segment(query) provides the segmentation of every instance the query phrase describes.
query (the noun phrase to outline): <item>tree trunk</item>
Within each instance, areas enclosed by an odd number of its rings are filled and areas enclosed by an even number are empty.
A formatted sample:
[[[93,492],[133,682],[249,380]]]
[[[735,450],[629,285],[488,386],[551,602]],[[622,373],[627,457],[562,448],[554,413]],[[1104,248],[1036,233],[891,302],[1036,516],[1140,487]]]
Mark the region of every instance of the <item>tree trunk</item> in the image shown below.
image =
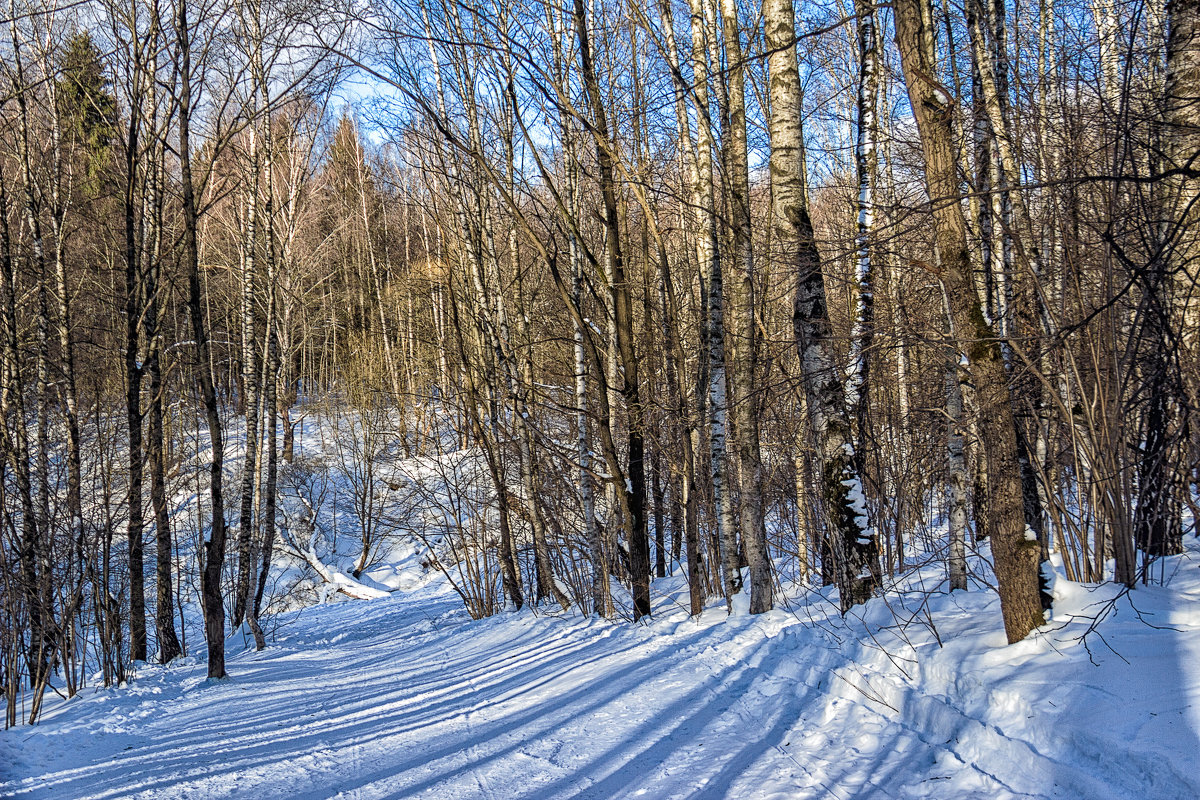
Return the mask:
[[[21,592],[27,607],[29,634],[25,653],[28,676],[31,686],[43,683],[49,670],[49,655],[46,648],[48,623],[40,594],[38,560],[39,538],[34,503],[23,380],[21,375],[17,309],[18,280],[9,227],[9,209],[4,176],[0,170],[0,299],[3,303],[3,371],[0,375],[0,422],[3,426],[5,452],[14,477],[20,505],[21,530],[17,548]]]
[[[174,551],[167,500],[164,420],[165,390],[161,365],[161,343],[158,332],[147,334],[153,338],[146,365],[150,382],[148,444],[151,474],[151,501],[155,519],[156,537],[156,628],[159,662],[165,664],[183,653],[174,626],[173,566],[172,557]],[[147,309],[147,328],[157,327],[156,308]]]
[[[226,678],[224,642],[224,611],[221,578],[225,558],[226,538],[223,492],[223,432],[214,380],[199,269],[198,216],[192,167],[190,132],[192,108],[191,31],[187,0],[179,0],[176,24],[176,57],[178,65],[178,150],[183,223],[182,260],[188,283],[188,310],[195,343],[197,376],[200,386],[211,450],[209,495],[211,516],[210,530],[203,542],[203,566],[201,580],[201,596],[208,653],[208,679],[217,680]]]
[[[960,380],[972,380],[981,417],[980,426],[989,469],[988,493],[992,549],[1008,642],[1017,642],[1045,621],[1039,593],[1038,566],[1041,552],[1037,542],[1026,537],[1020,472],[1017,456],[1016,431],[1006,373],[997,336],[984,317],[974,287],[967,248],[965,219],[961,207],[948,93],[934,78],[938,73],[932,11],[927,0],[898,0],[894,7],[896,18],[896,38],[911,105],[916,117],[926,168],[926,184],[933,207],[936,246],[940,262],[939,272],[949,298],[958,349],[967,361]]]
[[[603,222],[607,238],[609,277],[614,303],[614,322],[623,377],[621,392],[628,412],[627,468],[628,484],[618,489],[625,492],[630,518],[626,521],[630,553],[635,621],[651,613],[649,589],[650,575],[649,544],[646,521],[644,446],[645,411],[640,396],[638,361],[634,350],[631,288],[625,270],[620,233],[614,162],[608,122],[593,62],[584,0],[574,0],[574,17],[584,87],[588,100],[591,128],[596,147],[599,170],[599,184],[604,210]]]
[[[728,434],[723,272],[718,238],[713,156],[715,144],[708,88],[711,83],[718,93],[718,107],[724,110],[724,82],[710,79],[710,60],[715,54],[715,29],[705,21],[713,23],[711,4],[705,0],[691,0],[693,100],[696,111],[697,131],[692,192],[698,230],[696,245],[702,283],[701,346],[703,367],[701,374],[707,374],[707,383],[699,389],[707,398],[704,416],[708,426],[709,477],[712,485],[717,546],[712,549],[718,557],[713,567],[721,570],[723,592],[728,602],[742,589],[737,548],[737,536],[727,446]]]
[[[951,591],[968,589],[965,544],[967,528],[966,498],[968,479],[964,450],[963,415],[963,401],[957,366],[953,358],[947,363],[946,378],[946,410],[948,431],[947,442],[947,461],[948,483],[947,496],[949,531],[948,577]]]
[[[257,257],[259,245],[259,198],[260,188],[257,119],[252,117],[248,131],[249,141],[249,177],[247,190],[246,215],[241,255],[241,379],[244,420],[244,459],[242,468],[238,534],[236,542],[237,554],[237,579],[231,623],[235,629],[242,624],[251,592],[251,577],[257,560],[253,556],[251,543],[257,526],[254,513],[255,501],[259,483],[258,443],[260,392],[257,327],[255,323],[254,305],[257,299]],[[252,99],[251,114],[256,117],[257,113]]]
[[[1167,8],[1169,30],[1167,38],[1166,59],[1164,148],[1167,155],[1166,169],[1180,171],[1168,181],[1164,195],[1170,209],[1168,213],[1175,240],[1168,254],[1168,270],[1172,278],[1173,318],[1180,336],[1180,361],[1184,365],[1188,407],[1192,415],[1185,421],[1194,438],[1200,431],[1200,366],[1200,267],[1200,2],[1196,0],[1171,0]],[[1193,444],[1190,457],[1195,458],[1197,445]]]
[[[769,611],[773,606],[773,579],[763,516],[763,475],[756,390],[759,348],[756,312],[756,264],[753,254],[744,77],[745,70],[736,0],[720,0],[728,74],[728,125],[722,143],[726,194],[731,214],[730,232],[733,269],[737,271],[730,293],[730,305],[734,322],[730,363],[732,375],[735,449],[738,465],[740,526],[742,542],[750,571],[751,593],[750,611],[755,614]],[[771,20],[772,0],[764,2],[764,17]],[[732,566],[737,559],[726,553],[726,563]],[[795,52],[790,49],[789,53],[795,70]],[[778,67],[780,59],[769,62]]]
[[[665,365],[671,404],[677,414],[675,423],[683,464],[677,492],[672,492],[673,508],[672,517],[676,524],[675,557],[680,549],[677,509],[682,513],[683,543],[688,565],[690,613],[694,616],[702,612],[705,593],[705,584],[700,545],[694,437],[698,425],[689,404],[685,376],[686,360],[677,323],[679,312],[667,253],[660,248],[659,263],[659,290],[664,341],[670,343],[665,349]],[[666,45],[666,53],[676,95],[675,108],[684,161],[693,200],[693,214],[700,233],[695,244],[702,276],[709,272],[715,251],[715,224],[711,161],[712,135],[708,117],[707,64],[703,40],[694,38],[692,51],[696,80],[693,95],[701,137],[700,151],[692,137],[686,102],[690,90],[680,71],[681,58],[674,33],[674,15],[669,1],[659,0],[659,12]],[[695,16],[692,22],[692,37],[701,36],[704,30]]]
[[[145,370],[149,378],[148,451],[151,476],[150,493],[155,522],[156,558],[156,610],[155,617],[159,662],[165,664],[183,653],[174,626],[173,566],[172,557],[174,550],[167,499],[164,412],[166,402],[162,363],[162,332],[160,328],[160,298],[165,290],[160,286],[161,228],[162,197],[159,168],[152,165],[149,180],[150,214],[145,223],[150,228],[145,239],[151,243],[147,253],[146,307],[144,317],[144,334],[148,348]],[[160,156],[166,153],[159,147],[155,150]]]
[[[826,291],[808,207],[805,180],[803,132],[801,126],[801,91],[794,47],[794,15],[791,0],[771,0],[764,7],[771,72],[770,159],[772,216],[774,235],[772,256],[796,275],[793,326],[820,467],[821,492],[834,551],[842,612],[868,599],[879,584],[878,546],[866,519],[865,498],[856,462],[844,387],[831,353],[832,332],[827,309]]]

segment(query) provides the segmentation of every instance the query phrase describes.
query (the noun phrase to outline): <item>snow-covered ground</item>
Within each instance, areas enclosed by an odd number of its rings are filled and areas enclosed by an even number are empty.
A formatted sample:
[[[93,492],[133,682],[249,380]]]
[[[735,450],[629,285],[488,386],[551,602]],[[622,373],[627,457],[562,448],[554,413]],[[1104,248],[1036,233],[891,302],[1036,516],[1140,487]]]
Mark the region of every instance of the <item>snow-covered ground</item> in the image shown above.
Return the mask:
[[[1122,597],[1114,589],[1058,582],[1054,621],[1024,643],[1005,647],[997,601],[991,592],[897,594],[870,602],[862,618],[841,620],[828,600],[813,592],[766,616],[729,616],[717,605],[693,621],[680,610],[678,580],[661,581],[655,620],[646,625],[520,613],[472,621],[440,580],[414,581],[387,599],[338,602],[310,608],[289,619],[267,651],[256,653],[232,638],[228,682],[206,683],[202,663],[142,668],[127,688],[88,691],[70,702],[55,701],[40,726],[13,729],[0,736],[0,796],[8,798],[721,798],[1200,798],[1200,549],[1190,539],[1187,555],[1171,560],[1169,587],[1142,587]]]

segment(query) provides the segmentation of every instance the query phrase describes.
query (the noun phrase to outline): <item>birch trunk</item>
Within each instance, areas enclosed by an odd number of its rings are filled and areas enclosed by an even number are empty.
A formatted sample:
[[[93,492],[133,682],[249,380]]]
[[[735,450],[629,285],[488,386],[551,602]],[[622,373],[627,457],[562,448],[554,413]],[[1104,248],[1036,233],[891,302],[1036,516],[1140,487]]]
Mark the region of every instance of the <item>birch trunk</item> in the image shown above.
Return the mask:
[[[587,386],[588,375],[583,326],[573,318],[574,393],[576,406],[576,453],[585,536],[591,559],[591,601],[593,613],[606,618],[613,613],[607,566],[610,558],[596,513],[595,502],[595,484],[592,475]],[[566,156],[568,211],[576,220],[580,215],[578,168],[574,136],[568,115],[564,112],[560,123]],[[568,254],[571,277],[571,298],[576,307],[583,308],[583,265],[577,237],[572,229],[568,237]],[[565,18],[558,22],[555,38],[555,56],[562,82],[566,83],[565,72],[562,67],[561,43],[568,35]]]
[[[795,32],[794,11],[790,0],[770,0],[763,4],[771,74],[770,157],[772,215],[774,238],[772,257],[796,275],[793,327],[821,473],[820,486],[834,553],[842,612],[868,599],[879,584],[878,546],[866,520],[865,498],[857,467],[844,386],[831,353],[832,332],[828,316],[825,285],[807,202],[799,75],[795,58]]]
[[[245,444],[241,486],[238,535],[236,539],[238,568],[232,622],[234,629],[242,624],[251,590],[251,581],[255,560],[251,544],[257,526],[254,513],[255,499],[259,483],[258,442],[260,391],[256,321],[254,308],[258,292],[257,259],[259,247],[259,210],[260,176],[256,88],[250,111],[252,118],[247,132],[249,139],[247,194],[241,258],[241,293],[240,318],[242,339],[241,356],[241,381],[242,393],[239,399],[244,411],[244,436]]]
[[[683,459],[681,479],[677,485],[679,497],[672,493],[676,540],[675,547],[678,555],[679,521],[675,509],[682,509],[683,536],[688,568],[690,615],[699,615],[703,609],[704,591],[699,537],[695,475],[695,453],[691,439],[697,425],[688,404],[688,395],[683,374],[686,361],[676,322],[679,315],[668,257],[662,252],[659,261],[659,298],[663,310],[662,329],[664,340],[669,343],[665,353],[665,364],[672,405],[676,409],[678,440]],[[670,0],[659,0],[659,11],[666,48],[667,61],[675,91],[675,109],[685,168],[693,201],[694,218],[700,231],[708,231],[714,226],[711,169],[703,177],[698,164],[697,148],[691,133],[687,102],[689,90],[680,70],[681,59],[674,31],[674,17]],[[693,96],[699,114],[703,116],[698,124],[704,128],[708,127],[706,82],[698,77]],[[712,242],[708,239],[709,246],[699,246],[697,252],[702,258],[701,274],[709,268],[702,264]],[[693,51],[703,67],[703,48]],[[711,130],[707,136],[711,143]]]
[[[702,278],[707,288],[704,312],[705,326],[702,333],[707,377],[707,421],[709,428],[709,463],[715,508],[719,562],[723,578],[722,587],[727,600],[742,589],[736,547],[737,531],[735,521],[727,449],[727,393],[724,335],[724,296],[721,254],[718,246],[713,169],[714,139],[708,91],[710,83],[724,98],[724,83],[710,80],[714,32],[705,23],[709,5],[705,0],[692,0],[692,67],[695,80],[693,95],[697,118],[696,175],[693,192],[698,219],[697,249]],[[718,108],[724,108],[724,101],[718,103]]]
[[[750,571],[751,590],[750,613],[763,613],[773,608],[773,579],[764,526],[762,489],[763,475],[756,393],[759,347],[757,330],[755,284],[756,272],[752,241],[745,91],[745,70],[736,0],[721,0],[721,14],[728,73],[728,126],[724,133],[723,145],[725,188],[731,214],[731,249],[735,277],[730,295],[734,331],[731,352],[735,445],[738,466],[741,538]],[[724,555],[726,564],[736,569],[740,562],[735,551]],[[764,17],[770,21],[773,0],[764,0]],[[794,64],[795,50],[789,51]]]
[[[947,369],[946,381],[947,403],[947,422],[950,430],[947,441],[948,457],[947,465],[949,482],[947,493],[949,528],[949,581],[951,590],[967,590],[967,579],[965,546],[967,526],[966,492],[968,479],[964,451],[964,436],[962,430],[962,396],[957,366],[952,360]]]

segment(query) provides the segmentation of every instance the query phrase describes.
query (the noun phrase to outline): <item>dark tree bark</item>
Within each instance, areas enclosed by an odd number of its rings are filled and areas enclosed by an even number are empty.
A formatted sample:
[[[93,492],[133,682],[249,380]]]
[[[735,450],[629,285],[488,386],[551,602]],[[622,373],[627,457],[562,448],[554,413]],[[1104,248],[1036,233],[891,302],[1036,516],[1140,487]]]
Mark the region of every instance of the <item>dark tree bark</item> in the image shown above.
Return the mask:
[[[1017,434],[1007,376],[997,334],[985,320],[973,282],[959,187],[949,100],[950,92],[936,80],[938,69],[932,11],[927,0],[898,0],[894,7],[896,18],[896,39],[911,105],[916,117],[925,164],[926,185],[934,209],[935,243],[940,261],[938,272],[948,294],[956,344],[966,361],[961,380],[973,383],[980,419],[980,428],[988,462],[989,530],[1007,638],[1010,643],[1019,641],[1044,621],[1039,585],[1040,547],[1036,539],[1026,539],[1023,497],[1017,449]]]
[[[574,20],[579,48],[582,77],[590,114],[590,126],[597,152],[599,186],[603,201],[603,222],[606,233],[618,352],[623,373],[621,392],[628,411],[627,469],[628,485],[618,488],[626,494],[630,518],[627,522],[635,621],[650,614],[650,550],[646,517],[646,488],[644,454],[644,437],[645,411],[640,394],[638,361],[634,349],[631,287],[625,269],[621,240],[614,160],[607,116],[592,57],[586,10],[583,0],[574,0]]]
[[[223,493],[223,431],[214,379],[199,269],[198,226],[199,215],[195,196],[190,135],[192,108],[192,69],[191,28],[187,0],[179,0],[176,24],[176,57],[178,65],[178,150],[183,224],[182,259],[188,282],[188,311],[195,344],[197,378],[199,382],[212,455],[209,467],[210,528],[203,542],[203,565],[201,579],[201,596],[208,650],[208,679],[217,680],[226,678],[224,643],[224,610],[221,577],[224,564],[227,537]]]

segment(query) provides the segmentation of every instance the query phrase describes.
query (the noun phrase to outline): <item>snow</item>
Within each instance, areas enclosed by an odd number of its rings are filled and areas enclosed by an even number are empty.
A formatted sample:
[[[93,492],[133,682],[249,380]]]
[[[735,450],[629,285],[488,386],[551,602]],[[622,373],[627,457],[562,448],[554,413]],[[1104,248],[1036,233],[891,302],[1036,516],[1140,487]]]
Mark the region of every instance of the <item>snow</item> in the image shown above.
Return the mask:
[[[1185,555],[1161,561],[1167,586],[1118,587],[1075,584],[1053,574],[1054,611],[1049,623],[1024,642],[1007,647],[985,549],[971,556],[972,591],[948,593],[940,560],[911,570],[870,603],[841,618],[835,590],[783,583],[780,609],[751,616],[747,590],[727,604],[714,597],[699,619],[689,619],[684,569],[652,583],[654,618],[635,624],[565,614],[555,605],[472,621],[446,575],[430,568],[439,540],[472,523],[483,468],[475,449],[453,450],[450,436],[440,456],[404,460],[385,453],[388,515],[403,521],[380,560],[354,580],[347,573],[361,552],[354,515],[337,502],[353,492],[335,431],[314,416],[297,441],[297,463],[281,485],[281,508],[299,551],[278,554],[272,582],[286,591],[265,622],[270,646],[255,653],[249,635],[239,631],[227,641],[229,681],[207,682],[195,594],[184,597],[190,656],[167,667],[138,664],[133,680],[115,689],[88,688],[69,702],[50,694],[41,724],[0,732],[0,799],[203,798],[505,798],[951,798],[1197,798],[1200,791],[1200,543],[1190,537]],[[172,498],[181,531],[197,530],[195,485]],[[235,475],[244,441],[234,423],[225,467]],[[203,441],[196,441],[195,465],[211,455]],[[614,583],[617,607],[629,608],[628,594]]]
[[[733,614],[716,601],[695,621],[686,617],[686,588],[678,577],[655,581],[655,617],[647,625],[523,611],[472,621],[442,581],[407,573],[419,569],[413,559],[371,572],[398,590],[383,599],[334,602],[283,616],[272,645],[256,654],[238,634],[230,639],[229,681],[206,683],[203,661],[195,656],[168,668],[144,664],[126,688],[87,691],[67,703],[54,697],[42,724],[0,734],[0,796],[8,798],[685,798],[1194,798],[1200,795],[1200,547],[1191,539],[1187,554],[1167,561],[1169,584],[1128,591],[1055,579],[1053,620],[1024,642],[1005,647],[997,598],[979,583],[969,592],[946,593],[936,564],[909,573],[902,585],[843,620],[829,591],[790,589],[790,607],[763,615]]]

